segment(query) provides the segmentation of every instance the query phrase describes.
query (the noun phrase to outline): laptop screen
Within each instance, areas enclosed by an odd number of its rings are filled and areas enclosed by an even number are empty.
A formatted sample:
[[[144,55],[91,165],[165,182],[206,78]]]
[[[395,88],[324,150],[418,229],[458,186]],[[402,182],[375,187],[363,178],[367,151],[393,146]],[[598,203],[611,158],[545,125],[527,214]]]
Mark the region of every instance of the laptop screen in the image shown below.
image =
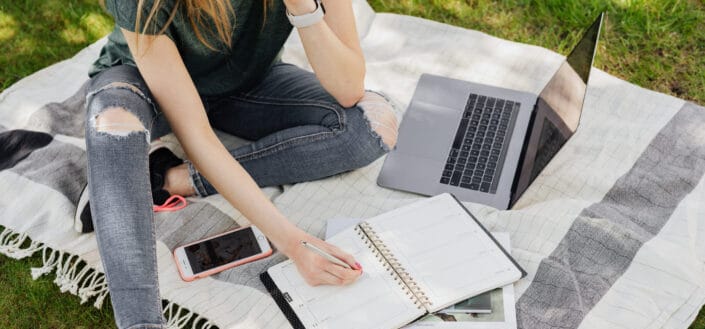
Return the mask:
[[[525,148],[519,176],[512,203],[523,193],[571,136],[576,132],[579,123],[591,68],[602,23],[604,14],[601,14],[588,30],[540,94],[531,127],[529,127],[530,134]]]

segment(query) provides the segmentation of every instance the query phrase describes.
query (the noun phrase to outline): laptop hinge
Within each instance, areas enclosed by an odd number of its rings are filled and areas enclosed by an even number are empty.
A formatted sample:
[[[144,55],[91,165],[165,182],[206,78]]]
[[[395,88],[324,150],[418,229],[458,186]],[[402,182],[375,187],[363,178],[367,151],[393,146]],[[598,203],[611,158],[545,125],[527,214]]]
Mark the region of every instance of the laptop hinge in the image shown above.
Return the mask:
[[[514,177],[512,185],[510,192],[510,201],[509,208],[511,209],[516,201],[516,194],[517,186],[520,180],[524,162],[525,155],[527,150],[533,128],[534,122],[538,108],[538,98],[534,105],[532,111],[527,129],[525,134],[517,168]]]

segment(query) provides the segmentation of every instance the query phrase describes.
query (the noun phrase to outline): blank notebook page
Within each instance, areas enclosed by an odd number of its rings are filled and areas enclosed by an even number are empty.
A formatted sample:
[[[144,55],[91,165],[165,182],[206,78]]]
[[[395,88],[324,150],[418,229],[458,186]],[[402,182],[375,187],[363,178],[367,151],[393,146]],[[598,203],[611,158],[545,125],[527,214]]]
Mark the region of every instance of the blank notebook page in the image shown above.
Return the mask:
[[[292,262],[288,261],[270,268],[268,272],[281,291],[288,293],[293,300],[290,305],[306,328],[359,329],[398,328],[424,314],[424,310],[418,308],[411,299],[382,265],[353,228],[349,228],[327,241],[350,253],[362,264],[364,273],[354,284],[345,287],[329,286],[310,287],[303,279]]]
[[[521,272],[488,235],[450,194],[444,194],[383,214],[366,221],[430,300],[432,304],[426,307],[431,313],[467,298],[515,281],[521,277]]]

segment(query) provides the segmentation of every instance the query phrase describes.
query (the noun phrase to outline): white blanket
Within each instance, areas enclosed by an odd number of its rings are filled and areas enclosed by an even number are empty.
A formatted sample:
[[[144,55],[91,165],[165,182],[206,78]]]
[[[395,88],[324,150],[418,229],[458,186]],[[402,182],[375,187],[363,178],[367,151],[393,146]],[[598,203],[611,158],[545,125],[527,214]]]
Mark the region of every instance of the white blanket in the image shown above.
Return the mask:
[[[682,100],[634,86],[599,70],[593,70],[580,128],[528,190],[513,211],[500,211],[468,202],[467,206],[492,230],[510,232],[514,255],[530,275],[516,284],[518,324],[523,328],[687,328],[705,301],[705,209],[701,204],[705,197],[705,110]],[[42,251],[45,265],[31,270],[34,278],[54,271],[58,286],[99,307],[108,292],[93,234],[80,235],[71,230],[72,218],[81,185],[85,183],[85,145],[82,135],[81,99],[70,98],[86,80],[88,65],[95,59],[104,41],[100,41],[71,58],[27,77],[0,94],[0,140],[19,128],[50,133],[51,142],[0,172],[0,225],[9,228],[0,234],[0,252],[19,259]],[[424,72],[538,93],[564,58],[550,50],[495,38],[482,33],[406,16],[374,13],[363,0],[354,2],[367,63],[366,88],[383,91],[398,103],[400,114],[409,102],[420,74]],[[173,247],[247,222],[218,195],[199,200],[193,198],[190,206],[175,214],[157,214],[159,273],[162,297],[171,302],[165,311],[170,325],[181,328],[189,317],[199,317],[193,327],[246,328],[289,328],[289,324],[257,279],[257,274],[284,258],[280,255],[187,284],[179,279],[169,251]],[[375,183],[383,158],[367,167],[323,180],[266,190],[276,204],[295,224],[322,238],[326,219],[334,217],[369,217],[412,201],[419,197],[378,187]],[[295,33],[287,43],[284,60],[307,67],[303,50]],[[90,265],[78,272],[79,260]],[[27,238],[33,240],[29,247],[20,247]],[[184,315],[176,315],[182,308],[191,311]]]

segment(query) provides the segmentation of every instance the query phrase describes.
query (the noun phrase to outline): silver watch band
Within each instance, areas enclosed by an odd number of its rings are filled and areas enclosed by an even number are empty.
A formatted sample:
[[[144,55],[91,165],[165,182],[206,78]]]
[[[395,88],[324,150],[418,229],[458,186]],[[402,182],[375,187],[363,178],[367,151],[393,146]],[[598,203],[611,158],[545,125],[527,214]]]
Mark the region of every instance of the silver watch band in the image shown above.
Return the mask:
[[[287,17],[292,25],[297,28],[302,28],[307,27],[313,25],[317,23],[323,19],[325,14],[323,6],[320,0],[313,0],[316,4],[316,8],[313,12],[301,15],[293,16],[287,9],[286,13]]]

